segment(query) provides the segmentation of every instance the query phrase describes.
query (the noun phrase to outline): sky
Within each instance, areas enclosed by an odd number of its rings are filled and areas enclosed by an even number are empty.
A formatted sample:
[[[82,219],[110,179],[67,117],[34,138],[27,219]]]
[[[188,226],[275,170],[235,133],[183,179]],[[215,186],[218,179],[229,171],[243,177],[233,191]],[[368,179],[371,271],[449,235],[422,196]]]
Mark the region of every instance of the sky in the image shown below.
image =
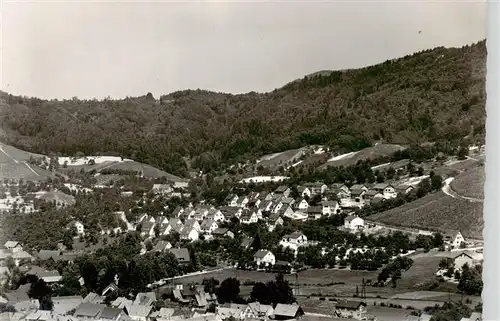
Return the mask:
[[[1,88],[9,93],[44,98],[119,98],[144,95],[149,92],[156,96],[184,89],[203,89],[234,93],[270,91],[307,74],[322,70],[333,70],[362,67],[438,46],[460,47],[486,38],[486,3],[477,1],[367,1],[299,1],[251,2],[231,1],[219,2],[199,1],[179,2],[59,1],[4,1],[2,11]]]

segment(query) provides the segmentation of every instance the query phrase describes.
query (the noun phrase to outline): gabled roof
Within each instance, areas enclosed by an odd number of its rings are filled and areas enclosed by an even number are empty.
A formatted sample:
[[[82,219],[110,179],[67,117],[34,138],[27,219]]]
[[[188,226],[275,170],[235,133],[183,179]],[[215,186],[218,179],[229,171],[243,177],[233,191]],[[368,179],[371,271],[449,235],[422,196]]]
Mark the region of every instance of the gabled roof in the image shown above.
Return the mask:
[[[253,243],[254,239],[249,237],[244,237],[240,245],[240,246],[245,248],[250,246]]]
[[[255,253],[254,257],[256,258],[260,258],[261,259],[265,257],[268,253],[272,253],[271,254],[273,253],[268,250],[263,249],[259,250]]]
[[[251,218],[255,213],[255,212],[249,209],[244,209],[242,213],[240,219],[243,220],[247,220]]]
[[[358,216],[354,215],[350,215],[346,217],[345,220],[346,222],[350,222],[356,218],[360,218]]]
[[[205,219],[201,224],[201,228],[204,229],[208,229],[216,222],[213,220],[209,219]]]
[[[301,308],[299,305],[293,304],[294,305],[288,304],[284,304],[278,303],[275,308],[274,311],[274,315],[281,316],[291,317],[295,317]]]
[[[283,193],[289,189],[289,187],[285,185],[282,185],[280,186],[275,189],[275,193]]]
[[[80,316],[92,318],[96,319],[103,310],[105,309],[106,305],[102,304],[98,304],[85,302],[79,305],[74,314],[74,316]]]
[[[150,305],[146,305],[132,304],[131,306],[127,307],[126,308],[127,311],[129,316],[134,317],[147,317],[150,313],[153,307]]]
[[[124,311],[118,308],[109,307],[105,307],[102,311],[100,317],[102,318],[100,319],[113,320],[115,319]]]
[[[362,189],[351,189],[351,195],[354,196],[360,195],[364,193],[366,191]]]
[[[189,252],[187,248],[172,248],[168,250],[176,257],[179,262],[190,262],[190,256]]]
[[[231,232],[226,228],[219,228],[215,229],[212,233],[214,235],[224,235],[229,232]]]
[[[322,207],[320,206],[311,206],[307,208],[307,213],[313,214],[322,213]]]

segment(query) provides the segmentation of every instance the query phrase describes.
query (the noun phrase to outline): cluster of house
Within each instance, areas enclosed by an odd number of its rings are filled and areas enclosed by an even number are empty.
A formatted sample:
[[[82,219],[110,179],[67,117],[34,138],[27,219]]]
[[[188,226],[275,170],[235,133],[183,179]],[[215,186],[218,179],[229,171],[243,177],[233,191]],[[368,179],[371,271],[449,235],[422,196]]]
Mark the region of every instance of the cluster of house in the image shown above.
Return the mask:
[[[47,321],[161,321],[220,321],[229,319],[250,321],[265,320],[287,320],[308,319],[300,304],[280,304],[270,305],[253,302],[245,304],[219,304],[216,295],[204,291],[203,286],[193,286],[173,285],[163,292],[170,299],[164,299],[164,294],[159,298],[160,293],[150,292],[140,292],[132,299],[115,296],[119,288],[113,283],[104,289],[100,295],[92,292],[85,297],[79,296],[62,296],[52,297],[53,306],[51,310],[41,310],[37,300],[30,299],[28,295],[30,284],[22,285],[19,289],[0,298],[0,305],[7,305],[13,307],[16,312],[6,312],[0,313],[0,320]],[[368,320],[372,318],[366,313],[366,304],[358,301],[339,300],[335,305],[333,316],[339,318],[362,320]]]
[[[218,304],[216,295],[204,292],[202,285],[185,288],[178,286],[171,289],[173,298],[164,300],[157,297],[156,292],[146,292],[138,293],[134,299],[119,297],[111,298],[118,288],[114,283],[104,289],[101,295],[91,292],[84,298],[80,296],[64,296],[52,298],[53,306],[51,310],[41,310],[37,300],[28,298],[29,284],[20,287],[15,294],[9,293],[0,298],[0,304],[12,306],[16,312],[8,312],[0,313],[0,320],[47,321],[162,321],[220,321],[232,318],[236,320],[288,320],[301,318],[305,314],[298,304],[288,304],[266,305],[255,302],[244,304]],[[210,305],[215,308],[208,312]]]
[[[252,192],[248,195],[239,196],[235,194],[229,194],[225,200],[226,204],[218,208],[207,204],[201,204],[184,208],[178,206],[173,212],[170,219],[164,216],[154,217],[145,214],[140,217],[138,221],[141,225],[141,234],[146,237],[154,237],[158,235],[167,235],[173,231],[178,232],[183,240],[197,241],[202,234],[205,239],[222,236],[233,237],[234,233],[218,226],[223,222],[235,220],[242,224],[250,224],[264,221],[269,231],[273,231],[278,226],[284,223],[283,218],[288,218],[296,220],[313,220],[361,207],[369,202],[396,197],[398,193],[397,189],[388,184],[377,184],[370,188],[363,185],[355,185],[350,188],[342,184],[334,184],[329,188],[324,184],[318,183],[304,184],[298,188],[299,196],[295,199],[290,196],[292,190],[287,186],[279,186],[274,192]],[[349,216],[345,223],[345,228],[352,231],[358,231],[363,228],[364,222],[360,217]],[[311,206],[309,202],[316,195],[322,196],[322,201],[316,206]],[[407,193],[411,191],[412,187],[407,185],[402,192]]]

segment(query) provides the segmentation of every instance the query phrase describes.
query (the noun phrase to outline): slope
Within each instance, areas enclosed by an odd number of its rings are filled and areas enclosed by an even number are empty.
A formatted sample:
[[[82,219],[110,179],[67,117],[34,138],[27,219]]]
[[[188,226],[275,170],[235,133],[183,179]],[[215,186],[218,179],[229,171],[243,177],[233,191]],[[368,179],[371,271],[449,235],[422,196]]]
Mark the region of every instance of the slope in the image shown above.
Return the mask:
[[[236,95],[197,90],[178,91],[155,100],[148,96],[118,100],[82,100],[46,101],[2,94],[7,106],[1,108],[0,121],[8,142],[16,146],[42,153],[53,151],[69,155],[81,152],[88,155],[95,154],[121,155],[159,168],[177,175],[187,175],[188,167],[183,156],[190,158],[193,167],[209,170],[232,163],[310,145],[325,145],[338,154],[370,147],[375,140],[401,145],[431,141],[460,139],[472,132],[475,139],[484,140],[485,104],[485,72],[486,48],[483,42],[461,48],[436,48],[362,69],[324,72],[292,82],[272,92],[260,94],[252,93]]]

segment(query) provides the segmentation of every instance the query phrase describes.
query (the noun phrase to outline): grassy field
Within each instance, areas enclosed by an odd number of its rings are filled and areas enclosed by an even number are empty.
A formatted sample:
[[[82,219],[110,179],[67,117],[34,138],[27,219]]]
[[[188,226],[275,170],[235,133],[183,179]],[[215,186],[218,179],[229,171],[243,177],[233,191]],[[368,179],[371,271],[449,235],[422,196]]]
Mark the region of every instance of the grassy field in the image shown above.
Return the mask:
[[[482,230],[484,225],[483,216],[483,203],[472,203],[464,200],[452,198],[440,191],[429,195],[410,203],[407,203],[402,206],[367,217],[371,220],[395,226],[401,226],[418,228],[439,231],[445,233],[460,230],[464,236],[477,239],[482,239]]]
[[[272,168],[276,167],[285,166],[288,161],[292,163],[298,161],[298,158],[302,155],[303,149],[299,148],[300,149],[294,149],[275,154],[266,155],[260,158],[258,165],[268,168]]]
[[[485,170],[483,166],[478,166],[467,171],[459,175],[452,181],[451,186],[454,191],[460,195],[468,197],[480,198],[484,198],[484,190],[485,174]]]
[[[391,144],[380,144],[374,146],[363,149],[357,152],[350,157],[343,158],[341,159],[328,162],[321,166],[323,168],[330,166],[346,166],[355,165],[359,160],[363,160],[372,159],[384,156],[389,156],[393,154],[397,151],[404,149],[404,147],[399,145]]]
[[[133,161],[121,162],[115,162],[111,161],[98,164],[90,165],[82,165],[68,166],[67,168],[63,168],[59,169],[63,172],[73,170],[78,172],[83,169],[85,172],[94,171],[99,172],[106,169],[114,170],[118,170],[133,171],[143,172],[145,177],[156,178],[162,177],[166,177],[173,181],[183,181],[184,179],[161,170],[149,165]]]
[[[43,155],[35,154],[24,151],[5,144],[0,144],[0,179],[22,179],[28,181],[41,181],[54,176],[53,173],[31,165],[25,164],[29,161],[30,157],[46,157]]]

